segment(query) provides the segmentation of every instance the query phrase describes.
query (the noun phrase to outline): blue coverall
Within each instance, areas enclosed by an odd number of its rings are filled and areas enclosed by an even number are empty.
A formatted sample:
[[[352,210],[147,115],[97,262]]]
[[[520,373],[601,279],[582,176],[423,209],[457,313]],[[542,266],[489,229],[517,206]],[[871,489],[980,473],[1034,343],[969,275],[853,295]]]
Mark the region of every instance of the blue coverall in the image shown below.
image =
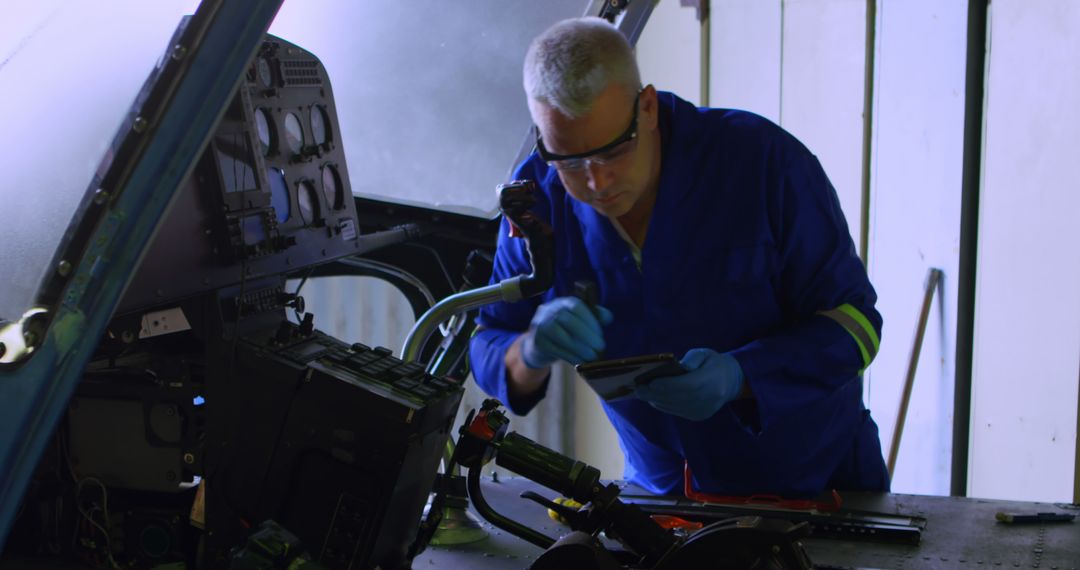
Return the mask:
[[[470,345],[471,363],[479,386],[518,414],[526,414],[543,396],[543,391],[527,402],[509,399],[504,354],[517,335],[526,330],[539,303],[572,294],[575,280],[593,280],[598,286],[600,303],[614,312],[614,323],[604,328],[606,359],[664,352],[681,356],[689,349],[703,347],[735,355],[754,397],[735,400],[704,421],[692,421],[658,411],[642,400],[631,398],[603,405],[618,435],[626,460],[625,478],[655,493],[674,494],[682,491],[684,459],[690,463],[697,490],[719,494],[771,493],[802,498],[827,490],[889,490],[876,426],[862,400],[862,372],[877,351],[882,319],[874,307],[877,297],[853,245],[836,193],[817,160],[797,139],[762,117],[742,111],[697,108],[671,93],[659,92],[662,173],[639,269],[628,246],[606,217],[568,195],[557,176],[535,153],[519,167],[514,177],[536,180],[542,190],[535,212],[552,225],[556,237],[555,284],[543,297],[486,306],[477,318],[480,328]],[[505,219],[500,232],[492,282],[530,271],[523,240],[509,238]]]

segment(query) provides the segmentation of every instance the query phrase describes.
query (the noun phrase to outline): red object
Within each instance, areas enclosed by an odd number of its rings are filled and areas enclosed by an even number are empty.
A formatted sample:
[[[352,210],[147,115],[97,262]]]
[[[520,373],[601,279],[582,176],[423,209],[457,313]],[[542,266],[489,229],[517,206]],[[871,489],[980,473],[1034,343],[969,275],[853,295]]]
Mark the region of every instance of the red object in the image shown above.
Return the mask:
[[[515,238],[521,238],[526,235],[517,227],[517,225],[512,222],[508,222],[510,229],[508,237]]]
[[[798,499],[787,499],[778,495],[758,494],[747,496],[734,496],[714,495],[697,491],[692,488],[692,474],[688,462],[684,462],[684,494],[687,498],[698,502],[718,504],[760,506],[783,509],[828,512],[838,511],[841,507],[842,501],[840,495],[835,489],[831,491],[832,501],[828,502]]]
[[[670,530],[676,528],[688,530],[697,530],[703,528],[704,524],[700,522],[695,522],[686,520],[679,517],[668,515],[659,515],[653,514],[650,518],[662,528]]]
[[[471,434],[484,441],[493,441],[496,434],[495,431],[489,423],[487,411],[480,411],[469,426],[468,430]]]

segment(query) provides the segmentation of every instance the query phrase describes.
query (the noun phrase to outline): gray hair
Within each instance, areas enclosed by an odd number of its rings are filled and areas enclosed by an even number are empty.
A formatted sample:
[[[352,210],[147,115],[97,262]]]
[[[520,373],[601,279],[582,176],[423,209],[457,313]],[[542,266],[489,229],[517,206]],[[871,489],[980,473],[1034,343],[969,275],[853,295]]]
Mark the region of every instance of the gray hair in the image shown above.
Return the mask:
[[[524,86],[527,96],[532,100],[550,106],[569,118],[578,118],[588,113],[597,96],[610,84],[623,84],[631,93],[641,88],[640,77],[633,50],[625,36],[607,21],[596,17],[585,17],[560,21],[532,41],[526,56],[524,66]]]

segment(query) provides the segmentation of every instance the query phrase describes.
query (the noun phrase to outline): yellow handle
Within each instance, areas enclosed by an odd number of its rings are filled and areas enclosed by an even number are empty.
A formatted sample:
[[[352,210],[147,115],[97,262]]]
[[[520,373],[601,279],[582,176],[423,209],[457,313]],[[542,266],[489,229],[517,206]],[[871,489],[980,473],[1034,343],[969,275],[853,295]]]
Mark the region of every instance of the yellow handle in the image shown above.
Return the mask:
[[[573,509],[579,509],[584,505],[572,499],[561,497],[556,497],[553,502]],[[549,517],[554,521],[569,525],[569,523],[566,519],[553,509],[548,509],[547,512]]]

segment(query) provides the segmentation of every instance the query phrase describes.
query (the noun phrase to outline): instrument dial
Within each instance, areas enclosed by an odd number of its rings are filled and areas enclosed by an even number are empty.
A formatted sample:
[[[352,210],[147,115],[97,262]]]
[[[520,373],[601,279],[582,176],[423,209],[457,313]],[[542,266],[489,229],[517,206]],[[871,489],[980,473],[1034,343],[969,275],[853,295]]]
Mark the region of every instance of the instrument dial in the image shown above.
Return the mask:
[[[299,192],[298,199],[299,212],[304,224],[309,226],[315,224],[321,220],[320,203],[318,195],[312,183],[307,180],[299,182],[298,188]]]
[[[303,130],[300,120],[295,114],[290,112],[286,114],[284,123],[285,131],[286,144],[293,154],[300,154],[303,148],[305,142]]]
[[[312,105],[310,112],[310,123],[313,140],[316,145],[323,145],[329,140],[328,131],[328,122],[325,109],[320,105]]]
[[[259,141],[261,144],[261,151],[264,157],[269,155],[276,145],[276,134],[274,130],[273,123],[268,111],[263,108],[257,108],[255,114],[256,129]]]
[[[273,76],[271,64],[268,59],[264,57],[260,57],[257,61],[257,76],[260,87],[269,88],[273,86]]]
[[[322,168],[322,176],[323,192],[327,203],[332,210],[339,210],[343,208],[345,204],[344,189],[340,181],[340,177],[335,166],[328,164]]]
[[[268,168],[267,172],[268,176],[271,193],[271,205],[274,209],[276,218],[279,223],[283,223],[288,220],[291,214],[290,197],[286,177],[284,171],[278,168]]]

